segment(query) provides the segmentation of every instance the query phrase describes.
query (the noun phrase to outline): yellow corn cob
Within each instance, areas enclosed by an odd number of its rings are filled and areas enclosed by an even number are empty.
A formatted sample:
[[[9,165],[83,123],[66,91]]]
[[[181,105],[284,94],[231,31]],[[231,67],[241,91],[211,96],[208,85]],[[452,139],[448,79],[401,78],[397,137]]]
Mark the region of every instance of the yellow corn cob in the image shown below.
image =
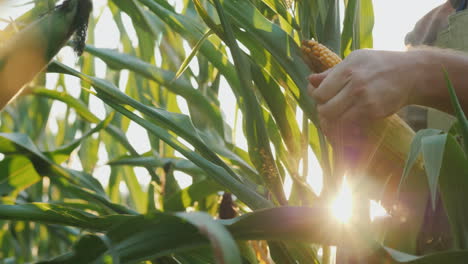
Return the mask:
[[[395,190],[398,184],[412,140],[414,132],[403,120],[396,115],[393,115],[385,119],[374,122],[367,132],[369,140],[364,148],[368,148],[363,151],[365,157],[362,158],[359,165],[364,172],[373,176],[373,179],[382,178],[373,183],[378,184],[380,192],[383,185],[387,180],[387,176],[392,174],[393,176],[389,183],[390,190]],[[306,62],[312,71],[318,73],[333,67],[342,61],[340,57],[323,45],[314,40],[302,41],[301,48]],[[422,170],[421,159],[416,165],[416,170]]]
[[[425,182],[426,178],[422,160],[418,159],[403,187],[398,193],[397,189],[400,183],[402,173],[414,134],[414,131],[400,118],[395,114],[389,117],[373,122],[367,130],[365,142],[359,152],[360,157],[357,162],[349,165],[357,168],[351,169],[354,173],[358,172],[359,175],[349,175],[359,189],[360,195],[367,196],[373,199],[381,199],[388,209],[393,211],[393,222],[388,225],[385,240],[386,245],[407,252],[415,252],[416,245],[419,229],[423,221],[428,192],[428,188]],[[303,42],[301,48],[306,62],[312,71],[318,73],[326,70],[341,62],[340,57],[323,45],[314,40]],[[399,234],[406,233],[404,244],[400,239]],[[399,232],[391,232],[395,229]],[[391,208],[399,208],[394,210]]]
[[[301,48],[305,56],[306,61],[311,69],[315,72],[319,73],[331,68],[342,61],[340,57],[325,46],[321,44],[314,40],[303,41]]]

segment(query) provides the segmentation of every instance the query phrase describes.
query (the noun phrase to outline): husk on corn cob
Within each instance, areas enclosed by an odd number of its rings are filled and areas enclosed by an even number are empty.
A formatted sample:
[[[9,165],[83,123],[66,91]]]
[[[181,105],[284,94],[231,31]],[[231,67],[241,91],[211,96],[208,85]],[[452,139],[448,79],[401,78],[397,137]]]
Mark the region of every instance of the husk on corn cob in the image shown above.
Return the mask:
[[[397,188],[414,135],[414,131],[400,118],[395,114],[382,120],[378,120],[372,123],[366,134],[367,142],[361,146],[360,152],[359,162],[352,165],[360,168],[356,170],[372,176],[373,181],[365,184],[374,184],[378,186],[377,190],[381,195],[382,187],[387,181],[388,177],[391,177],[388,188],[392,194]],[[303,41],[301,48],[306,62],[312,71],[319,73],[333,67],[342,61],[340,57],[323,45],[314,40]],[[414,168],[422,171],[422,164],[420,159]]]
[[[386,224],[386,235],[384,241],[385,245],[409,253],[417,253],[417,243],[424,218],[428,192],[425,173],[422,160],[418,159],[413,167],[407,180],[400,186],[401,177],[415,132],[399,117],[395,114],[389,117],[373,122],[365,132],[365,139],[360,146],[358,159],[351,162],[336,161],[347,166],[353,166],[352,172],[359,175],[347,175],[347,179],[354,182],[354,192],[371,199],[382,200],[383,204],[392,215],[391,221]],[[326,47],[313,40],[303,42],[301,48],[306,62],[312,71],[318,73],[326,70],[341,62],[341,58]],[[331,142],[334,148],[340,147]]]
[[[26,27],[7,40],[0,40],[0,110],[20,91],[22,87],[34,78],[37,74],[43,70],[58,52],[67,42],[74,33],[75,35],[76,45],[75,49],[79,55],[82,51],[87,25],[87,21],[92,8],[92,4],[90,0],[67,0],[52,11]]]

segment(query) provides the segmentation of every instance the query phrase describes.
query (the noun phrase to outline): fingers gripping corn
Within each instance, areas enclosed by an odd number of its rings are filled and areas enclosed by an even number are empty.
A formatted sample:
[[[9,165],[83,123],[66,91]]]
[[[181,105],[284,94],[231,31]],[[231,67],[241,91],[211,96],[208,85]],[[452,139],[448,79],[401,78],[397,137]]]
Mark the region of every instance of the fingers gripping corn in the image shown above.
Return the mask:
[[[418,159],[409,176],[400,187],[401,176],[414,134],[413,130],[401,119],[395,114],[389,117],[373,122],[365,132],[365,141],[360,146],[358,158],[353,162],[346,162],[346,156],[339,157],[335,164],[339,172],[343,172],[343,167],[353,166],[352,172],[349,180],[354,181],[355,186],[359,186],[359,195],[373,199],[381,200],[394,217],[392,219],[405,219],[389,223],[387,227],[387,233],[384,240],[385,245],[408,252],[415,252],[420,228],[424,220],[428,191],[428,187],[420,180],[426,178],[422,160]],[[304,58],[311,70],[318,73],[326,70],[338,64],[341,60],[338,56],[324,46],[313,40],[303,42],[302,47]],[[341,145],[332,143],[337,152],[343,151]],[[407,234],[403,245],[399,236],[402,232]]]
[[[372,175],[375,181],[377,176],[383,179],[377,179],[377,186],[384,183],[390,174],[394,176],[393,186],[387,186],[394,190],[399,183],[399,176],[401,175],[414,133],[410,127],[400,118],[396,114],[385,119],[374,122],[368,130],[367,133],[369,139],[367,143],[363,148],[368,148],[361,152],[364,153],[360,160],[359,166],[368,174]],[[323,45],[314,40],[302,41],[302,51],[306,62],[311,70],[317,73],[322,72],[333,67],[342,61],[340,57]],[[417,166],[421,170],[422,166],[420,160]]]

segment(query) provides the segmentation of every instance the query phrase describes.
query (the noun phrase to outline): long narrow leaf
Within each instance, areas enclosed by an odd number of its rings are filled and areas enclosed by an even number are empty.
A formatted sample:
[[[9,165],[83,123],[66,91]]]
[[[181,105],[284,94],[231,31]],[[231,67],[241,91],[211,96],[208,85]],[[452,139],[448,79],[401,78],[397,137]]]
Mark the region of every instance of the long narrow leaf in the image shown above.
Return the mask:
[[[444,74],[449,92],[451,100],[453,106],[458,120],[461,128],[463,140],[464,142],[465,152],[468,156],[468,122],[458,99],[455,92],[455,89],[452,84],[448,75],[448,73],[444,68]]]
[[[187,57],[182,63],[179,69],[176,73],[174,78],[177,79],[180,77],[187,68],[192,60],[196,55],[204,41],[211,35],[213,34],[213,31],[212,30],[208,30],[203,36],[196,44],[191,51]]]

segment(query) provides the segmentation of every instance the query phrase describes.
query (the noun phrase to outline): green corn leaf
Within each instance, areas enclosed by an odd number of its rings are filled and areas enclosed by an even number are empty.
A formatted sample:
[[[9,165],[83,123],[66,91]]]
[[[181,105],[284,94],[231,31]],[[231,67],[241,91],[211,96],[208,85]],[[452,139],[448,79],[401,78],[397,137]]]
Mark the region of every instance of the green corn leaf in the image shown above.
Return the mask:
[[[208,30],[203,36],[196,44],[191,51],[189,55],[182,63],[179,69],[176,73],[174,79],[178,79],[184,72],[188,67],[193,58],[195,57],[204,41],[210,36],[214,33],[213,32],[212,30]]]
[[[192,185],[164,199],[164,207],[165,211],[183,211],[187,208],[191,206],[196,202],[200,202],[202,199],[211,194],[214,194],[222,190],[222,187],[218,184],[210,180],[203,180],[193,183]]]
[[[411,145],[410,150],[406,159],[405,165],[402,176],[400,182],[400,189],[410,174],[411,169],[414,167],[417,161],[420,156],[422,147],[422,141],[425,137],[434,136],[440,134],[442,131],[434,129],[424,129],[417,132],[414,137]]]
[[[421,148],[423,156],[425,167],[427,174],[430,192],[431,197],[432,207],[435,211],[435,204],[441,170],[445,149],[448,134],[442,134],[438,135],[424,137],[421,141]]]
[[[240,264],[242,263],[239,250],[234,240],[230,234],[222,224],[213,220],[210,216],[205,213],[196,212],[194,213],[179,213],[176,215],[186,220],[193,225],[196,226],[200,233],[206,236],[209,240],[212,248],[214,252],[213,253],[216,263],[225,263]]]
[[[287,7],[283,1],[277,0],[263,0],[263,4],[264,3],[274,11],[286,20],[288,24],[289,24],[295,29],[300,31],[300,27],[295,20],[288,11]]]
[[[160,69],[148,63],[142,61],[137,58],[110,50],[103,49],[99,49],[89,46],[84,49],[90,53],[102,59],[111,67],[118,69],[129,69],[141,75],[162,85],[171,91],[185,98],[189,104],[202,113],[208,116],[208,121],[214,123],[209,126],[217,129],[223,135],[223,123],[220,110],[209,101],[197,90],[192,87],[190,83],[185,80],[175,78],[175,73]]]
[[[439,184],[441,197],[450,223],[451,235],[454,248],[465,250],[468,248],[468,227],[467,223],[468,215],[466,212],[466,205],[465,201],[467,197],[465,189],[468,185],[467,177],[468,175],[468,169],[466,155],[463,149],[457,141],[452,135],[446,135],[445,143],[442,152],[443,158],[440,170],[440,175],[438,180]]]
[[[108,162],[108,165],[113,166],[139,166],[143,167],[147,166],[150,167],[161,168],[165,166],[169,163],[173,165],[175,170],[178,170],[193,176],[198,175],[203,175],[203,170],[198,167],[191,162],[187,160],[178,158],[166,158],[156,157],[152,155],[150,156],[142,156],[138,157],[130,156],[126,156],[115,159]]]
[[[257,167],[257,169],[264,179],[266,185],[270,187],[278,202],[283,205],[288,204],[283,189],[283,185],[278,170],[271,152],[267,131],[259,105],[258,101],[252,91],[252,78],[250,70],[250,65],[242,53],[236,41],[228,18],[225,17],[223,9],[220,2],[215,0],[215,6],[219,16],[227,39],[227,43],[230,48],[232,55],[241,84],[242,90],[240,90],[246,107],[244,111],[245,115],[246,123],[247,140],[249,145],[249,152],[251,159]]]
[[[342,57],[346,57],[350,52],[357,49],[370,48],[373,46],[372,31],[374,23],[374,18],[372,1],[368,0],[347,0],[343,31],[341,37],[341,53]]]
[[[30,186],[40,181],[41,179],[40,175],[36,171],[33,165],[27,157],[19,155],[12,155],[4,158],[0,163],[0,195],[4,196],[9,195],[15,196],[16,194]]]
[[[61,205],[57,205],[46,203],[30,203],[32,204],[14,205],[0,205],[0,219],[7,220],[19,220],[32,221],[53,224],[58,224],[85,228],[91,230],[96,230],[103,231],[111,229],[113,225],[117,225],[122,222],[135,217],[136,216],[116,215],[100,217],[80,210],[73,209],[69,207]]]
[[[455,111],[456,116],[459,122],[462,133],[463,141],[464,139],[465,152],[468,156],[468,120],[467,120],[459,101],[456,96],[455,89],[452,84],[448,75],[448,73],[444,68],[444,74],[449,92],[451,101]]]
[[[269,207],[270,203],[253,191],[242,185],[241,178],[201,141],[196,130],[186,115],[170,113],[161,109],[152,108],[144,105],[122,93],[111,84],[103,80],[92,77],[86,76],[62,64],[55,63],[59,70],[78,77],[92,84],[94,88],[98,90],[98,96],[103,99],[106,103],[119,112],[125,115],[159,137],[174,148],[184,155],[195,164],[206,170],[207,174],[211,176],[221,184],[230,186],[227,188],[238,194],[241,199],[248,199],[245,201],[255,208],[260,208]],[[131,106],[152,118],[154,121],[159,120],[158,125],[172,130],[182,137],[190,143],[203,154],[206,159],[192,151],[182,144],[165,130],[158,126],[141,118],[124,108],[122,105]]]
[[[45,97],[52,99],[61,101],[65,103],[77,111],[77,114],[85,120],[91,123],[98,123],[100,120],[92,113],[88,109],[81,100],[76,99],[68,94],[56,91],[49,90],[41,88],[33,89],[32,94]],[[127,139],[123,132],[119,129],[111,124],[105,126],[105,130],[111,135],[119,142],[133,155],[138,155],[137,151],[134,148]],[[155,173],[155,172],[148,167],[146,167],[147,171],[153,178],[158,180],[159,178]]]

